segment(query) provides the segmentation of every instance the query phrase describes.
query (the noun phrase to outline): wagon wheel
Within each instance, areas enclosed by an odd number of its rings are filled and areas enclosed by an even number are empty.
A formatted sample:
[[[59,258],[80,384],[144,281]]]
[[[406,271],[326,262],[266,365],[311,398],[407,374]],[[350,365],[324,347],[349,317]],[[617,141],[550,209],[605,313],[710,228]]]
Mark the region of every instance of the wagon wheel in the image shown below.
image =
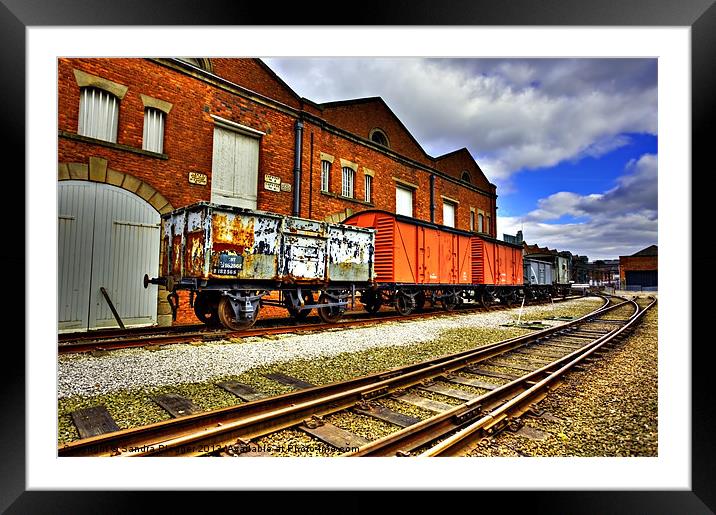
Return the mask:
[[[218,306],[218,317],[224,327],[236,331],[247,329],[253,326],[255,323],[260,311],[260,303],[257,303],[255,310],[253,320],[248,320],[236,321],[234,317],[234,312],[230,300],[228,296],[222,296],[219,301]]]
[[[395,306],[398,313],[404,316],[408,315],[414,310],[415,306],[411,298],[407,295],[403,293],[399,292],[396,296],[395,302]]]
[[[312,308],[296,309],[291,302],[290,298],[286,296],[284,301],[286,308],[291,316],[298,321],[302,321],[306,319],[312,310]],[[305,304],[314,304],[315,300],[314,299],[313,293],[309,291],[305,291],[303,294],[303,299]]]
[[[324,306],[317,308],[318,314],[322,321],[326,323],[335,323],[341,318],[343,314],[343,310],[336,306]],[[331,302],[331,300],[324,292],[319,299],[319,304],[327,304]]]
[[[492,303],[492,298],[490,294],[486,291],[483,291],[480,295],[479,300],[480,304],[483,308],[488,309],[491,307]]]
[[[512,307],[514,303],[513,295],[511,294],[509,294],[504,297],[503,296],[504,305],[509,308],[510,307]]]
[[[453,291],[446,297],[441,300],[442,306],[445,311],[450,311],[454,310],[457,305],[459,301],[457,296]]]
[[[209,296],[209,294],[203,293],[199,293],[194,301],[194,310],[196,315],[199,320],[208,326],[213,327],[218,327],[221,323],[218,314],[218,304],[215,298]]]
[[[416,308],[414,308],[418,311],[423,310],[424,307],[426,302],[426,296],[424,292],[419,292],[415,297]]]
[[[360,300],[363,305],[365,310],[370,313],[374,314],[378,312],[382,306],[382,298],[378,292],[362,292]]]

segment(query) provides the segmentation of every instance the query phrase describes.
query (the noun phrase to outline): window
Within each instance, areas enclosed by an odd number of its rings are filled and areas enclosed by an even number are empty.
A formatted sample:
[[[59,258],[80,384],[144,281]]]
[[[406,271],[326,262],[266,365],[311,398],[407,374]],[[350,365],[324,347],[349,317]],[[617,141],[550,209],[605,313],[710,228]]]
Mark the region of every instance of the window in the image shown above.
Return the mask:
[[[78,134],[81,135],[116,143],[117,139],[117,133],[119,102],[115,96],[108,92],[101,89],[90,87],[84,87],[81,91],[78,126]]]
[[[478,213],[478,231],[479,233],[483,233],[484,232],[483,230],[484,216],[481,212],[479,215]]]
[[[322,159],[321,164],[322,168],[321,173],[321,191],[328,192],[330,184],[330,176],[331,162]]]
[[[372,190],[372,176],[368,175],[365,175],[365,195],[364,200],[369,203],[371,202]]]
[[[396,185],[396,214],[413,217],[413,196],[414,190],[404,186]]]
[[[491,232],[491,217],[488,215],[486,218],[486,222],[485,233],[490,234]]]
[[[145,111],[143,137],[143,142],[142,149],[159,153],[162,153],[163,149],[164,125],[165,113],[155,108],[146,108]]]
[[[470,213],[470,231],[474,231],[475,229],[475,212],[471,210]]]
[[[388,147],[389,145],[387,137],[381,130],[376,128],[371,131],[370,137],[371,141],[372,141],[382,146]]]
[[[471,177],[468,171],[463,171],[461,176],[461,180],[468,183],[471,183]]]
[[[443,201],[443,225],[451,227],[455,227],[455,204],[447,201]]]
[[[350,198],[353,198],[354,188],[354,179],[355,171],[351,168],[347,167],[343,167],[342,172],[342,196]]]

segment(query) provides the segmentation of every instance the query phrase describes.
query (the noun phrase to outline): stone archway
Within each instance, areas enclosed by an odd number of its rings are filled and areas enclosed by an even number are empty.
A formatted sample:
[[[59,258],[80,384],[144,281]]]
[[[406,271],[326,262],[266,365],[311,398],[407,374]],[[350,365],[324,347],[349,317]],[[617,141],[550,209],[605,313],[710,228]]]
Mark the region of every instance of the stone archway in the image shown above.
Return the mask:
[[[174,208],[170,202],[150,185],[132,175],[109,168],[107,160],[99,157],[89,157],[89,164],[76,162],[58,163],[58,181],[89,181],[99,183],[103,183],[126,190],[140,197],[156,210],[160,215],[172,211]],[[167,291],[165,287],[159,285],[157,293],[157,326],[170,326],[172,322],[171,309],[167,300]],[[161,270],[162,257],[160,253],[159,261]]]

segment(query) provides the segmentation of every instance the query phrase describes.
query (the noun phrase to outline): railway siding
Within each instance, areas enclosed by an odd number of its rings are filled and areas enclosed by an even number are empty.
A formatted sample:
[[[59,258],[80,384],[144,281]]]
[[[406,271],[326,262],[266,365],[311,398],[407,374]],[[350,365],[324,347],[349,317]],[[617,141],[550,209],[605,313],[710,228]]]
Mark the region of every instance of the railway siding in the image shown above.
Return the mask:
[[[265,378],[264,374],[278,372],[315,384],[323,384],[346,379],[497,341],[530,332],[529,330],[498,327],[514,315],[510,310],[471,314],[457,314],[452,317],[322,333],[282,337],[278,340],[261,340],[251,343],[209,343],[203,346],[177,345],[153,352],[136,349],[116,351],[100,358],[89,355],[69,355],[60,357],[60,379],[73,387],[87,385],[79,391],[67,390],[59,400],[59,442],[63,443],[78,438],[69,414],[75,409],[105,404],[121,429],[166,420],[170,416],[150,399],[158,394],[176,393],[189,398],[202,409],[214,409],[239,404],[241,400],[215,384],[222,381],[236,381],[253,387],[268,396],[288,392],[290,388]],[[601,300],[584,298],[555,306],[555,317],[561,314],[578,315],[590,311],[600,304]],[[205,366],[195,357],[203,354],[213,364],[222,359],[233,367],[218,373],[219,367]],[[189,366],[200,373],[195,381],[181,380]],[[100,378],[105,381],[113,376],[121,379],[113,385],[104,383],[105,392],[92,394],[104,385],[96,382]],[[544,306],[534,306],[524,310],[545,310]],[[72,379],[72,374],[81,373],[80,379]],[[336,352],[342,345],[349,350]]]

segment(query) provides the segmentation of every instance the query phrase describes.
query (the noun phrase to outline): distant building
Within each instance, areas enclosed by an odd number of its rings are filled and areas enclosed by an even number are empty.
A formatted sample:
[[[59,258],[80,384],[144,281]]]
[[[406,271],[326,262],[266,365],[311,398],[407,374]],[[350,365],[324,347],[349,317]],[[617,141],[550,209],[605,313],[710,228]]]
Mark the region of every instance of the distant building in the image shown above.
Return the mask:
[[[571,280],[578,284],[584,284],[589,283],[591,266],[588,262],[588,256],[573,255],[572,257]]]
[[[523,234],[521,230],[514,236],[506,234],[503,233],[503,239],[505,242],[520,245],[523,243]]]
[[[622,288],[627,289],[656,289],[658,285],[658,245],[652,245],[630,256],[619,256],[619,272]]]
[[[590,277],[595,284],[602,285],[606,285],[615,286],[619,281],[619,259],[613,259],[611,260],[596,260],[591,264]]]

